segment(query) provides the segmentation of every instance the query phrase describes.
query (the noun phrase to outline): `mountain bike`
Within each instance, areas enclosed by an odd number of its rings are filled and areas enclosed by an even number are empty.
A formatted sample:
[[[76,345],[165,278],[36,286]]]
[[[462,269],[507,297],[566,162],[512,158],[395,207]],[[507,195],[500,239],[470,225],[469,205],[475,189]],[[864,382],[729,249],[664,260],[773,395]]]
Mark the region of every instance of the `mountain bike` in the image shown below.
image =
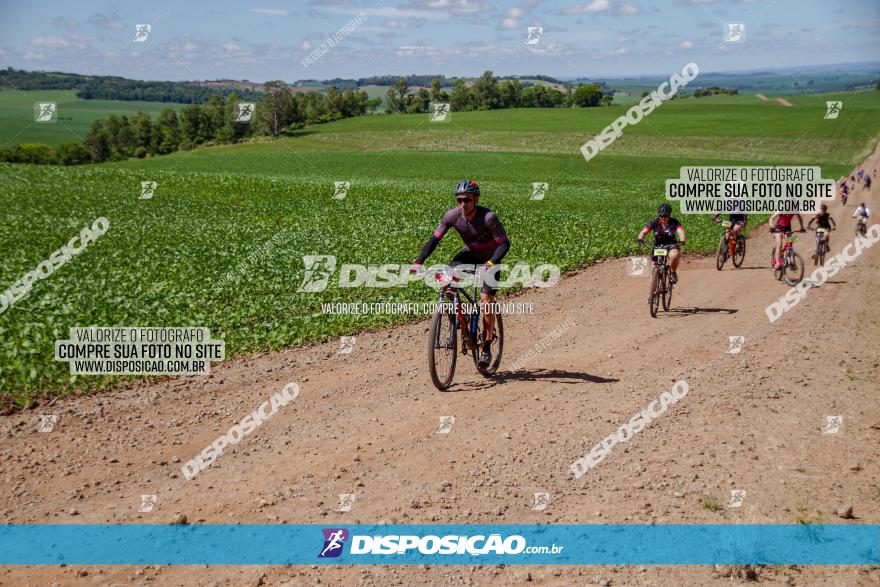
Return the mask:
[[[434,273],[434,278],[441,286],[438,296],[438,304],[431,321],[428,339],[428,366],[432,382],[439,390],[444,391],[451,386],[455,371],[459,349],[458,338],[461,337],[460,352],[464,355],[471,354],[477,370],[485,377],[491,377],[497,372],[502,358],[504,339],[503,319],[500,312],[495,314],[494,335],[490,347],[493,360],[487,368],[480,368],[478,364],[479,356],[485,336],[481,304],[479,303],[482,280],[479,276],[467,271],[474,276],[471,294],[452,284],[460,280],[447,271],[439,271]]]
[[[661,303],[664,311],[668,311],[671,304],[673,285],[670,280],[670,270],[667,264],[668,251],[673,247],[678,245],[651,245],[647,243],[639,243],[643,246],[652,248],[652,256],[653,268],[648,299],[650,314],[652,317],[656,317]]]
[[[861,222],[857,221],[855,228],[855,234],[858,238],[858,236],[866,236],[867,222]]]
[[[783,249],[783,265],[779,268],[774,267],[775,259],[775,246],[771,251],[771,263],[776,279],[784,281],[788,286],[793,286],[799,283],[803,278],[805,267],[804,263],[801,257],[793,248],[793,244],[797,238],[790,233],[784,233],[785,243]]]
[[[825,228],[815,228],[815,251],[813,257],[815,265],[824,265],[824,259],[829,249],[828,245],[824,237],[827,231]]]
[[[746,248],[746,241],[742,234],[735,234],[732,225],[730,221],[725,220],[720,223],[725,229],[724,235],[720,238],[716,259],[716,268],[720,271],[728,258],[732,258],[734,267],[739,268],[742,264],[744,260]]]

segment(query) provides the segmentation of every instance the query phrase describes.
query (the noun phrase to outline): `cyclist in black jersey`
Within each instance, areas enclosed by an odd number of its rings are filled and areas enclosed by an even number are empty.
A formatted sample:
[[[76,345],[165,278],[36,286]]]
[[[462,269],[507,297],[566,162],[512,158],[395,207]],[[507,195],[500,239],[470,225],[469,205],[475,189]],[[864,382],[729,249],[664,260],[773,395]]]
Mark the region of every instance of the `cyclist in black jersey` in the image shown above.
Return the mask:
[[[640,232],[637,238],[640,243],[644,244],[644,237],[650,232],[654,232],[654,243],[658,245],[672,245],[669,251],[668,258],[671,272],[670,279],[673,284],[677,283],[677,269],[680,258],[680,245],[685,244],[685,231],[677,219],[671,217],[672,207],[664,203],[658,207],[658,217],[650,221]]]
[[[832,230],[836,230],[836,223],[829,213],[827,211],[828,207],[823,203],[820,208],[820,212],[813,216],[808,223],[807,228],[811,228],[813,223],[817,222],[817,228],[822,228],[826,230],[824,234],[823,238],[830,251],[830,233]],[[812,257],[815,258],[815,252]]]

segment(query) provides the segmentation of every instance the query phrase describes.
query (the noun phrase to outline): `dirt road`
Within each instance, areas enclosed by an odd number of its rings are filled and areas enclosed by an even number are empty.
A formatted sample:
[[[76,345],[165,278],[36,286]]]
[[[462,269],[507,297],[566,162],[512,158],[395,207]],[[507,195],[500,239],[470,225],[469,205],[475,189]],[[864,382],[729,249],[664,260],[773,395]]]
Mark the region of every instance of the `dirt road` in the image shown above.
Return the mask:
[[[577,323],[517,372],[486,381],[462,361],[452,390],[444,394],[432,388],[425,368],[426,321],[358,337],[351,354],[339,354],[339,342],[227,362],[205,379],[182,378],[59,403],[0,419],[0,520],[4,523],[167,523],[184,513],[190,523],[607,523],[786,523],[807,519],[856,524],[880,522],[880,367],[880,245],[869,249],[772,325],[763,310],[788,290],[767,268],[771,237],[764,226],[753,230],[743,268],[716,271],[713,259],[686,255],[671,311],[651,320],[646,303],[647,278],[627,277],[625,259],[604,262],[572,275],[551,289],[530,291],[516,300],[534,303],[535,315],[507,318],[507,365],[569,317]],[[593,584],[606,579],[613,585],[729,585],[728,570],[705,567],[290,567],[7,567],[0,570],[0,585],[93,585],[116,584],[209,585],[352,584]],[[577,480],[569,470],[572,463],[679,379],[688,381],[690,393],[655,422]],[[299,382],[301,394],[194,479],[186,481],[179,467],[290,381]],[[880,567],[760,567],[761,582],[818,585],[880,584]],[[863,199],[878,210],[878,198],[857,192],[846,209],[835,202],[831,209],[841,228],[832,237],[832,255],[853,239],[852,205]],[[52,433],[38,433],[39,413],[61,415]],[[531,510],[534,492],[550,493],[550,505],[543,513]],[[837,434],[822,433],[826,416],[839,416],[844,420]],[[138,513],[142,493],[158,496],[153,512]],[[339,494],[357,495],[350,512],[338,512]],[[795,245],[808,262],[813,236],[806,234]],[[741,507],[728,507],[731,489],[746,491]],[[450,433],[436,433],[442,416],[456,416]],[[731,335],[745,337],[740,353],[728,353]],[[832,512],[852,505],[854,519],[842,519]],[[876,152],[865,167],[874,170],[880,158]]]

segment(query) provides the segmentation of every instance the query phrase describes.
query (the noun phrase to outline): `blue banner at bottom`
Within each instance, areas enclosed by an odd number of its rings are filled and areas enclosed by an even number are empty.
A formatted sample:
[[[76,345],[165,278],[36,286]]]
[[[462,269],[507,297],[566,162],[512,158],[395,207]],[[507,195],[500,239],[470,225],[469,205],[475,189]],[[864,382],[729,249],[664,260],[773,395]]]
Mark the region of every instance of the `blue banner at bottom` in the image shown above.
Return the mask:
[[[699,564],[786,564],[859,565],[880,564],[880,525],[335,525],[82,525],[0,525],[0,564],[98,565],[103,564],[234,564],[238,565],[325,564],[492,564],[566,565],[627,564],[660,565]]]

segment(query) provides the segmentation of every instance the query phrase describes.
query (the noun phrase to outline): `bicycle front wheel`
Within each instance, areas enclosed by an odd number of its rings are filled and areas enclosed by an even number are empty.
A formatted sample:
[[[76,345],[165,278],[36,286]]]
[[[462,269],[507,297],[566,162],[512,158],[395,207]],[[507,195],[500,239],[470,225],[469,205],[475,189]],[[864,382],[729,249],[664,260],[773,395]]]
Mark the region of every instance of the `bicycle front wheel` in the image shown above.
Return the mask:
[[[660,268],[655,267],[652,273],[649,298],[649,308],[651,317],[656,317],[659,309],[661,293],[660,292]]]
[[[803,260],[799,254],[793,251],[791,251],[790,256],[786,258],[783,270],[783,279],[786,284],[790,286],[798,285],[803,278],[805,267]]]
[[[672,295],[673,286],[670,279],[670,271],[664,271],[662,278],[663,278],[665,287],[662,290],[662,304],[664,311],[668,311],[671,305]]]
[[[746,240],[742,235],[738,235],[736,242],[735,249],[733,260],[734,267],[739,268],[744,261],[745,256],[746,252]]]
[[[428,345],[428,366],[431,379],[437,389],[444,391],[450,387],[454,376],[457,358],[457,326],[455,312],[451,309],[445,309],[440,307],[433,316],[429,330]]]
[[[720,239],[717,251],[716,260],[716,266],[717,270],[721,271],[726,261],[728,254],[728,245],[727,240],[724,235]]]

